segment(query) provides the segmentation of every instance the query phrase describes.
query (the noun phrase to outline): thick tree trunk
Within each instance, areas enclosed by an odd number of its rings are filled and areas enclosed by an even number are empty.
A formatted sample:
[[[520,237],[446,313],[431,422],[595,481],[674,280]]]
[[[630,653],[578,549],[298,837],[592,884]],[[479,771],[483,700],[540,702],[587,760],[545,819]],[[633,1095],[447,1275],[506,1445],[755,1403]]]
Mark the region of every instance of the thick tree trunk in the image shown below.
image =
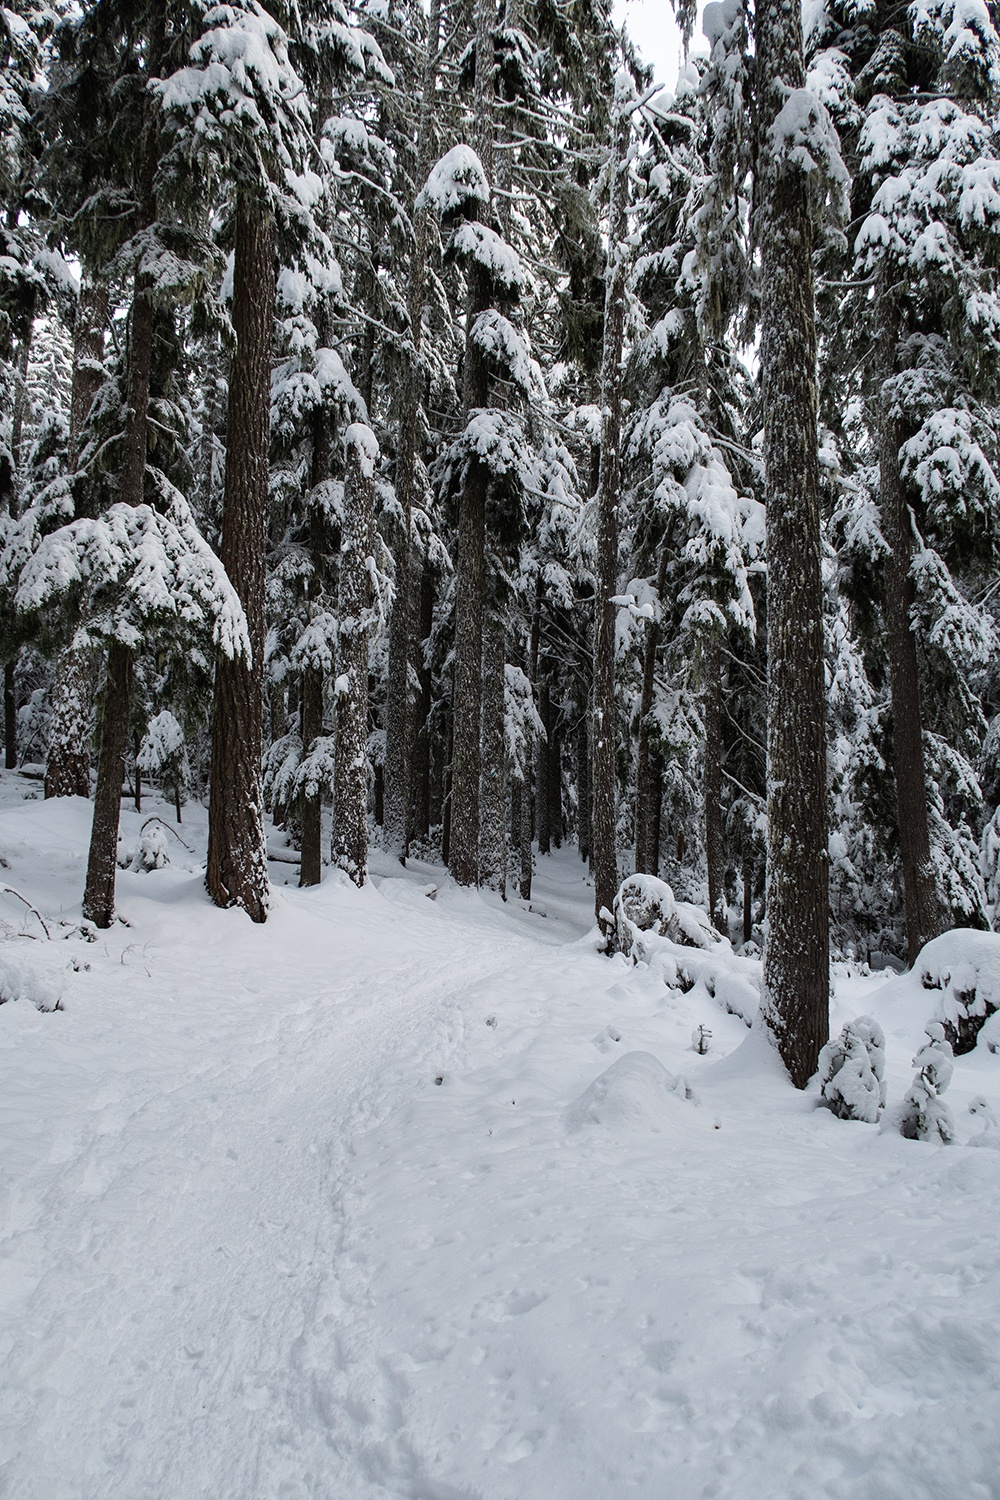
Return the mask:
[[[480,866],[482,883],[506,897],[506,870],[507,864],[504,719],[505,700],[505,647],[504,620],[495,602],[488,612],[484,631],[482,739],[481,746],[481,813]]]
[[[237,195],[233,311],[236,346],[231,366],[227,428],[227,458],[220,556],[246,613],[253,659],[220,657],[217,664],[212,732],[207,888],[217,906],[241,906],[256,923],[267,917],[268,885],[261,776],[265,617],[264,596],[268,501],[269,395],[275,285],[274,226],[270,215],[245,187]]]
[[[617,716],[615,690],[615,606],[612,601],[618,590],[619,511],[621,479],[622,367],[627,261],[627,159],[630,134],[630,102],[621,86],[621,74],[616,85],[617,118],[612,149],[609,220],[609,247],[606,274],[604,332],[601,378],[602,435],[597,500],[597,554],[594,639],[594,711],[592,768],[592,827],[596,917],[610,949],[614,939],[614,925],[610,916],[618,884],[616,825],[617,809]]]
[[[409,673],[411,642],[411,526],[422,428],[421,397],[423,378],[420,356],[427,269],[428,209],[414,210],[414,242],[409,270],[407,304],[411,349],[404,375],[396,472],[396,496],[403,513],[403,527],[396,554],[396,588],[390,620],[386,713],[385,793],[383,846],[405,863],[410,833],[412,728],[409,711]],[[417,145],[416,182],[422,188],[432,164],[432,123],[435,106],[442,0],[432,0],[428,17],[428,37],[424,63]]]
[[[890,551],[884,562],[885,618],[892,717],[892,760],[895,783],[906,918],[908,961],[912,965],[923,945],[947,926],[938,900],[930,844],[916,639],[911,623],[914,594],[911,572],[913,537],[898,453],[904,439],[899,420],[893,416],[891,394],[887,392],[879,398],[878,425],[881,529]],[[899,337],[898,315],[894,314],[891,291],[883,289],[884,322],[882,344],[883,377],[887,382],[895,372],[896,349]]]
[[[713,924],[720,933],[727,935],[728,927],[724,886],[725,866],[724,828],[722,810],[723,701],[721,673],[721,641],[715,633],[704,649],[703,718],[705,736],[704,759],[704,795],[705,841],[708,887],[709,913]]]
[[[368,662],[373,594],[372,573],[375,482],[379,449],[370,427],[354,423],[345,434],[347,477],[345,489],[345,524],[342,545],[340,583],[340,639],[338,719],[334,806],[334,861],[360,887],[366,883],[368,870],[368,835],[367,814],[369,781],[368,736]]]
[[[761,0],[756,16],[759,188],[757,237],[762,259],[762,329],[761,348],[768,570],[768,940],[765,955],[762,1015],[795,1086],[803,1088],[814,1071],[829,1029],[828,845],[820,520],[818,474],[816,345],[812,257],[813,239],[808,178],[789,151],[776,154],[770,131],[791,90],[805,87],[800,9],[781,0]]]

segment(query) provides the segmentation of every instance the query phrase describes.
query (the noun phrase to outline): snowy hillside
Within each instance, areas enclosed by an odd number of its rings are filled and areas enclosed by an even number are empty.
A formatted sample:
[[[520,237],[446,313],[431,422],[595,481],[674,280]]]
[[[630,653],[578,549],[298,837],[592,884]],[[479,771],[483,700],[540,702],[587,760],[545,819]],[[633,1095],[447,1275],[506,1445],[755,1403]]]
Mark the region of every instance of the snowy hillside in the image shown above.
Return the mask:
[[[150,805],[192,848],[163,830],[169,866],[118,875],[120,923],[88,943],[77,927],[91,806],[33,799],[37,784],[9,772],[0,782],[0,877],[36,907],[52,934],[17,896],[0,895],[0,982],[21,996],[0,1006],[2,1174],[0,1245],[0,1494],[12,1500],[567,1500],[836,1497],[995,1498],[1000,1470],[1000,1150],[967,1147],[983,1130],[966,1105],[982,1094],[1000,1114],[1000,1059],[982,1043],[957,1061],[949,1094],[959,1143],[943,1148],[838,1119],[789,1085],[769,1047],[722,1005],[728,987],[752,993],[745,961],[693,959],[687,993],[664,982],[670,966],[600,957],[589,929],[592,894],[574,851],[539,861],[535,909],[454,888],[440,870],[375,861],[373,884],[360,891],[338,874],[301,893],[291,865],[272,863],[273,913],[264,927],[212,906],[203,890],[204,814],[192,803],[179,830],[164,803]],[[832,1025],[867,1011],[885,1028],[890,1108],[911,1083],[911,1060],[940,998],[912,977],[839,975]],[[123,837],[133,847],[144,819],[123,809]],[[712,1032],[705,1056],[691,1046],[697,1026]]]

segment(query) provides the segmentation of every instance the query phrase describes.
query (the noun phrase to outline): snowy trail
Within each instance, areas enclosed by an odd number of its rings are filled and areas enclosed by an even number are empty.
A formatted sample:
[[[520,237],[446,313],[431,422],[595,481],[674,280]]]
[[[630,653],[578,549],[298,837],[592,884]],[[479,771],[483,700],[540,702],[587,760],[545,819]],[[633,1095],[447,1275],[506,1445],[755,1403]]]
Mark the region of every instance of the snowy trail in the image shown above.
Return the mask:
[[[130,1070],[105,1084],[80,1107],[70,1084],[74,1069],[89,1078],[88,1060],[73,1062],[79,1039],[64,1036],[52,1063],[52,1095],[35,1098],[37,1160],[19,1162],[17,1197],[8,1206],[4,1362],[10,1389],[24,1391],[7,1410],[0,1493],[16,1497],[330,1494],[330,1453],[313,1488],[296,1456],[312,1428],[326,1435],[322,1409],[298,1370],[303,1336],[335,1295],[342,1194],[353,1135],[378,1121],[402,1088],[429,1083],[461,1020],[458,1002],[479,977],[535,954],[541,943],[497,924],[474,933],[439,914],[412,913],[416,894],[403,915],[408,957],[389,964],[364,963],[368,924],[385,922],[384,903],[356,896],[355,949],[363,977],[350,981],[343,957],[294,980],[318,985],[308,1000],[279,999],[282,973],[271,976],[275,999],[263,1009],[252,1001],[269,990],[267,967],[237,966],[230,947],[214,966],[174,967],[173,988],[191,997],[163,1019],[145,1071],[134,1067],[159,981],[132,967],[127,997],[103,1036],[86,1027],[93,1048],[122,1046]],[[78,1012],[72,1001],[66,1017],[18,1017],[44,1047]],[[156,939],[142,948],[142,967],[156,964]],[[240,939],[261,946],[243,921]],[[66,1449],[74,1453],[73,1476],[66,1473]]]
[[[934,1147],[837,1120],[788,1086],[770,1053],[699,984],[683,994],[651,969],[598,957],[584,937],[588,896],[577,861],[543,861],[536,913],[446,887],[430,902],[423,892],[439,871],[382,872],[376,888],[359,893],[328,878],[316,892],[279,891],[263,929],[207,905],[198,875],[178,869],[122,878],[122,908],[131,922],[98,942],[11,944],[66,989],[66,1013],[44,1016],[24,1001],[0,1007],[0,1495],[15,1500],[758,1500],[1000,1500],[1000,1151]],[[76,900],[86,807],[70,842],[47,804],[0,809],[0,841],[16,882],[53,911]],[[929,1004],[917,981],[845,984],[834,1022],[873,1005],[889,1037],[892,1097],[900,1097]],[[980,1049],[957,1062],[954,1107],[983,1092],[1000,1108],[1000,1057]],[[695,1100],[664,1087],[664,1067],[689,1078]],[[690,1049],[695,1024],[714,1032],[707,1057]]]

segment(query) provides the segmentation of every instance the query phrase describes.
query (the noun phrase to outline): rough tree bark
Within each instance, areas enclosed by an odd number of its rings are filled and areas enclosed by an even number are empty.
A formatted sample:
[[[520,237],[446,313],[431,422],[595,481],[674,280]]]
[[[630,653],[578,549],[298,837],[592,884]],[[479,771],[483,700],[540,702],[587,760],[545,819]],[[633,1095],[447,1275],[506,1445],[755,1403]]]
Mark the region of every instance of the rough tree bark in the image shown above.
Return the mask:
[[[615,695],[615,606],[611,600],[618,590],[619,512],[621,477],[622,367],[627,263],[627,162],[632,104],[626,76],[619,73],[616,83],[614,137],[612,147],[609,216],[609,243],[606,275],[603,352],[600,384],[602,415],[601,451],[597,495],[597,555],[594,642],[594,705],[592,767],[592,835],[596,917],[610,949],[614,939],[614,925],[610,917],[618,884],[616,833],[617,791],[617,721]]]
[[[884,561],[885,617],[892,719],[892,760],[895,784],[906,919],[908,961],[912,966],[923,944],[941,932],[946,926],[938,899],[930,846],[916,639],[911,622],[914,593],[911,571],[913,536],[899,457],[904,434],[894,413],[890,383],[895,372],[900,329],[891,289],[882,287],[883,322],[881,352],[883,385],[878,404],[878,428],[881,530],[890,550]]]
[[[340,581],[340,640],[337,737],[334,804],[334,861],[360,888],[367,880],[368,844],[367,806],[369,781],[368,736],[368,672],[369,640],[374,593],[372,577],[375,481],[379,450],[374,434],[365,424],[355,423],[345,433],[347,472],[345,491],[345,523],[342,543]]]
[[[761,362],[768,568],[768,939],[765,953],[762,1016],[795,1086],[803,1088],[814,1071],[829,1029],[828,882],[828,832],[817,417],[816,343],[809,184],[804,171],[772,137],[772,127],[790,92],[804,87],[801,14],[788,0],[761,0],[756,15],[756,63],[758,122],[757,242],[761,253],[762,293]]]
[[[217,906],[241,906],[256,923],[267,917],[268,885],[261,772],[265,622],[264,596],[268,495],[269,394],[275,287],[274,224],[268,209],[244,186],[237,192],[233,311],[236,346],[231,366],[227,426],[227,455],[220,556],[247,615],[252,659],[220,657],[217,664],[212,732],[207,888]]]

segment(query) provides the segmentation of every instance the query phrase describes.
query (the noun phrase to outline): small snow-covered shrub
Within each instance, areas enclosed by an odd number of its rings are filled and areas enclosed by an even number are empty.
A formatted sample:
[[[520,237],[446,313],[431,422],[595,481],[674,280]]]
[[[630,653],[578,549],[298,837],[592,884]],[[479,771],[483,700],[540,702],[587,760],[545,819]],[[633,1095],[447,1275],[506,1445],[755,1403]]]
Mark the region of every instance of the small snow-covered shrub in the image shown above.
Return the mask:
[[[62,1008],[61,994],[52,982],[37,975],[29,965],[4,954],[0,954],[0,1005],[12,1001],[25,1000],[43,1012],[51,1012]]]
[[[639,934],[648,933],[687,947],[707,949],[717,946],[722,940],[704,912],[688,903],[676,901],[671,887],[657,877],[647,874],[637,874],[627,878],[620,887],[614,902],[614,915],[618,942],[621,952],[638,960],[647,956],[647,948]]]
[[[927,943],[921,951],[915,966],[924,988],[942,992],[933,1020],[943,1025],[943,1037],[950,1043],[955,1055],[967,1054],[976,1046],[980,1032],[988,1018],[1000,1009],[1000,934],[983,932],[975,929],[955,929]]]
[[[877,1123],[886,1102],[885,1061],[885,1038],[881,1027],[871,1016],[861,1016],[845,1024],[838,1038],[827,1043],[820,1053],[819,1066],[822,1101],[841,1119]]]
[[[949,1085],[953,1072],[953,1054],[951,1045],[945,1038],[943,1024],[933,1021],[926,1029],[928,1040],[919,1050],[912,1061],[918,1071],[894,1119],[900,1134],[909,1139],[949,1143],[955,1140],[955,1124],[950,1110],[940,1097]]]
[[[150,871],[163,868],[170,863],[169,847],[164,827],[152,822],[142,830],[130,867],[135,871]]]
[[[172,789],[179,805],[190,782],[191,773],[186,752],[185,736],[179,723],[171,712],[164,709],[150,720],[138,754],[137,764],[139,771],[149,777],[158,779],[162,786]]]

